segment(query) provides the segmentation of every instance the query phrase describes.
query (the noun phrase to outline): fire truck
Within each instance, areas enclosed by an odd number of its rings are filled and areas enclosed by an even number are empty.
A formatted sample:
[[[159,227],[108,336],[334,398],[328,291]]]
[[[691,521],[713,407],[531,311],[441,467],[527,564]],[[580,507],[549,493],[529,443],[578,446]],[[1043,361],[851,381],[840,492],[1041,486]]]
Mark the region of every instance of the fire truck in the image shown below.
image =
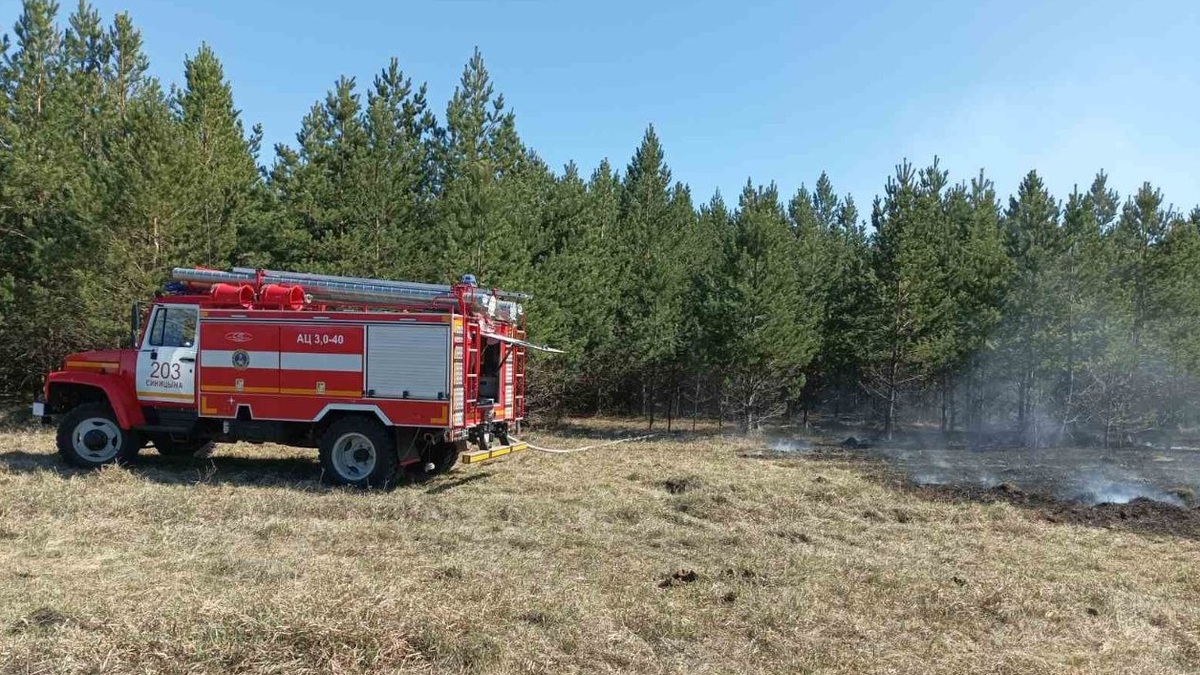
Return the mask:
[[[131,349],[82,352],[66,356],[63,369],[50,373],[32,414],[48,423],[58,415],[57,448],[64,462],[84,468],[131,461],[150,444],[162,455],[192,455],[213,443],[266,442],[318,449],[322,476],[327,482],[362,487],[388,487],[405,474],[419,478],[446,472],[457,462],[480,462],[523,450],[527,446],[512,439],[525,415],[525,367],[528,350],[558,351],[525,341],[524,294],[479,287],[470,274],[453,286],[240,268],[228,271],[176,267],[171,282],[144,311],[136,304],[131,314]]]

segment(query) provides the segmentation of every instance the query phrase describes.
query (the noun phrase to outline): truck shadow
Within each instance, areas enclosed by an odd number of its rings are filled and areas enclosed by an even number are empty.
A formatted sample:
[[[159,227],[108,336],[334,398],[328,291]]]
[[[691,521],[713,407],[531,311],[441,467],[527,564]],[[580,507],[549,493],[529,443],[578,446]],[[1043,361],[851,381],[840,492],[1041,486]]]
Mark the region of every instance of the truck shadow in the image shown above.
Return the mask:
[[[255,458],[233,457],[189,458],[168,458],[149,453],[124,468],[137,476],[156,483],[181,485],[198,483],[248,485],[284,485],[296,487],[315,488],[320,485],[320,469],[315,459],[295,458]],[[50,472],[65,478],[70,477],[95,475],[97,470],[76,468],[65,465],[56,455],[15,450],[0,454],[0,466],[12,473]]]
[[[303,491],[322,491],[344,489],[324,484],[321,480],[321,469],[316,457],[265,457],[217,456],[197,458],[171,458],[149,452],[140,456],[137,462],[123,468],[142,479],[163,485],[226,485],[288,488]],[[95,476],[98,470],[76,468],[65,465],[56,455],[18,450],[0,453],[0,468],[12,473],[25,474],[48,472],[63,478]],[[487,478],[491,472],[459,476],[445,476],[429,480],[420,480],[401,474],[391,489],[424,489],[431,494],[444,492],[460,485]]]
[[[477,473],[457,476],[444,476],[439,480],[419,482],[421,481],[410,481],[409,485],[426,487],[425,493],[430,495],[442,493],[473,482],[486,479],[493,474],[490,472]]]

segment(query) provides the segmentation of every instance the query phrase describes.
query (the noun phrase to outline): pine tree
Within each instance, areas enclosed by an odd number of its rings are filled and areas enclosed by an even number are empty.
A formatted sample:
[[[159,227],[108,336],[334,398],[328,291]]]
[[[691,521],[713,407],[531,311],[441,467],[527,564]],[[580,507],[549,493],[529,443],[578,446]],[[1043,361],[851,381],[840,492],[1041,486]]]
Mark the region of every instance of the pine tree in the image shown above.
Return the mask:
[[[1109,320],[1120,327],[1119,331],[1109,331],[1104,358],[1096,372],[1103,382],[1100,417],[1105,429],[1105,443],[1125,444],[1132,434],[1144,429],[1161,426],[1166,420],[1167,402],[1162,395],[1170,377],[1166,372],[1170,359],[1158,328],[1163,309],[1159,304],[1163,288],[1169,286],[1164,247],[1165,238],[1177,217],[1165,203],[1160,191],[1145,183],[1138,192],[1127,200],[1110,238],[1114,250],[1112,274],[1117,283],[1109,309]]]
[[[864,224],[860,221],[857,208],[852,198],[846,196],[837,215],[837,226],[831,241],[835,263],[826,303],[825,320],[821,330],[822,335],[820,360],[824,366],[823,375],[833,392],[833,415],[837,417],[846,410],[847,397],[856,411],[866,356],[865,347],[874,315],[876,281],[871,264],[870,246]]]
[[[1050,274],[1048,289],[1061,308],[1060,323],[1057,329],[1063,343],[1061,366],[1063,371],[1055,394],[1056,406],[1061,412],[1060,438],[1074,439],[1076,426],[1088,416],[1087,406],[1081,404],[1081,394],[1086,395],[1087,379],[1079,376],[1089,372],[1088,355],[1095,355],[1103,348],[1106,302],[1114,288],[1110,272],[1113,262],[1109,253],[1111,249],[1104,237],[1105,222],[1101,222],[1103,205],[1096,200],[1110,201],[1106,186],[1106,175],[1099,173],[1087,194],[1075,190],[1064,205],[1061,232],[1063,239],[1059,261]],[[1113,194],[1110,202],[1115,204],[1116,200]]]
[[[992,181],[982,172],[970,182],[969,188],[952,191],[950,209],[962,248],[962,261],[956,277],[956,289],[959,294],[955,317],[958,334],[956,358],[959,364],[959,375],[965,384],[964,389],[968,429],[977,433],[981,430],[989,378],[983,367],[994,352],[996,332],[1004,317],[1003,310],[1012,274],[1011,263],[1006,251],[1006,236],[1001,219],[1000,208]],[[949,428],[954,430],[956,416],[952,413]]]
[[[1192,210],[1187,219],[1177,215],[1171,218],[1166,232],[1155,252],[1154,276],[1151,283],[1152,304],[1154,313],[1150,330],[1158,353],[1158,363],[1146,364],[1152,368],[1156,366],[1162,370],[1162,378],[1153,384],[1152,391],[1161,392],[1156,398],[1159,416],[1155,421],[1155,426],[1173,431],[1193,425],[1200,419],[1195,403],[1200,397],[1200,337],[1200,251],[1200,207]]]
[[[128,14],[118,13],[108,31],[108,38],[110,46],[110,61],[107,72],[109,80],[106,91],[119,116],[124,117],[129,102],[138,98],[148,86],[158,87],[157,81],[152,84],[145,76],[149,66],[148,59],[144,53],[140,32],[135,28]]]
[[[1020,185],[1017,196],[1011,198],[1004,218],[1008,252],[1014,266],[1014,275],[1005,310],[1008,324],[1005,336],[1006,364],[1016,387],[1016,427],[1027,444],[1037,444],[1046,428],[1038,423],[1045,398],[1048,372],[1055,361],[1054,350],[1058,346],[1051,332],[1057,320],[1058,307],[1047,290],[1049,277],[1060,252],[1061,240],[1058,228],[1059,207],[1035,171],[1030,171]]]
[[[238,237],[238,227],[248,220],[250,211],[256,204],[255,192],[260,179],[253,152],[262,133],[257,128],[247,137],[239,112],[234,106],[231,86],[224,78],[223,68],[212,49],[205,44],[184,63],[185,86],[174,94],[173,101],[183,137],[183,147],[188,159],[178,194],[186,209],[181,226],[175,233],[176,246],[173,257],[180,262],[220,267],[228,265],[234,255]]]
[[[1158,274],[1156,250],[1163,241],[1175,216],[1171,209],[1165,206],[1161,191],[1154,189],[1149,183],[1145,183],[1125,204],[1113,235],[1114,242],[1120,252],[1117,258],[1118,264],[1115,271],[1129,295],[1132,312],[1132,340],[1134,349],[1139,347],[1143,333],[1155,315],[1154,298],[1151,290]]]
[[[434,177],[432,173],[432,140],[436,123],[427,106],[425,85],[414,90],[412,81],[402,73],[397,60],[393,58],[386,69],[376,76],[363,113],[367,147],[364,159],[351,174],[361,192],[357,202],[350,205],[364,222],[364,226],[354,239],[353,248],[360,252],[360,274],[368,276],[391,276],[397,278],[425,278],[432,272],[426,263],[428,259],[426,243],[432,223],[432,194]]]
[[[796,239],[796,250],[798,270],[804,277],[813,281],[810,287],[796,290],[808,295],[817,314],[817,325],[824,323],[827,297],[831,287],[831,273],[835,265],[829,234],[836,203],[830,203],[832,189],[824,172],[818,182],[818,189],[824,193],[819,197],[810,193],[803,184],[788,204],[788,216],[789,224]],[[788,403],[793,407],[798,405],[803,411],[804,424],[807,428],[810,411],[815,407],[817,397],[826,384],[821,359],[822,354],[819,348],[816,356],[809,364],[804,374],[804,385]],[[823,332],[818,332],[818,337],[823,337]]]
[[[803,295],[806,280],[801,273],[802,246],[790,229],[775,187],[755,188],[749,182],[741,194],[737,216],[733,252],[735,278],[733,292],[738,318],[737,332],[733,339],[727,386],[730,402],[743,430],[758,431],[764,421],[783,414],[785,401],[798,393],[803,384],[803,370],[815,354],[819,344],[819,300]]]
[[[810,412],[827,403],[831,392],[834,417],[841,413],[841,399],[847,392],[858,393],[860,374],[857,365],[860,361],[864,312],[871,289],[867,239],[852,198],[848,194],[844,200],[838,197],[827,174],[823,172],[818,178],[812,194],[803,185],[789,204],[789,219],[800,246],[803,293],[812,299],[819,316],[820,348],[806,370],[804,387],[799,400],[807,427]]]
[[[0,345],[4,345],[5,384],[14,390],[26,389],[57,362],[57,356],[104,337],[93,332],[94,323],[80,320],[93,293],[88,284],[102,254],[102,230],[92,216],[99,197],[93,169],[76,133],[96,128],[89,112],[74,105],[83,99],[85,76],[68,57],[63,34],[55,24],[58,3],[27,0],[14,27],[15,43],[6,47],[0,72],[7,114],[0,120],[0,136],[6,147],[0,198],[0,265],[4,271],[0,289]],[[71,40],[76,55],[86,52]]]
[[[952,230],[942,204],[942,192],[948,177],[935,160],[930,167],[915,172],[907,161],[897,167],[896,175],[887,180],[884,199],[877,199],[873,207],[872,220],[875,226],[873,265],[878,303],[875,307],[871,330],[866,340],[869,353],[865,384],[881,404],[884,433],[889,439],[895,429],[898,413],[910,389],[923,387],[945,368],[954,343],[954,301],[952,269],[955,263]]]
[[[75,112],[77,123],[71,127],[73,140],[82,154],[94,180],[102,180],[107,167],[103,159],[105,143],[111,135],[110,130],[113,120],[107,109],[109,101],[105,91],[107,82],[111,77],[109,70],[113,46],[96,10],[80,0],[76,11],[70,15],[63,39],[66,96]]]
[[[525,275],[522,263],[529,255],[524,250],[527,220],[521,212],[521,201],[531,196],[528,182],[520,183],[518,173],[530,160],[516,132],[514,115],[505,109],[504,96],[496,94],[480,52],[476,48],[448,105],[439,155],[437,249],[442,251],[440,273],[444,279],[455,279],[465,271],[474,271],[484,282],[496,285],[508,279],[522,279]]]
[[[585,313],[590,329],[580,374],[584,391],[589,393],[590,410],[599,413],[615,406],[618,388],[626,375],[624,367],[628,360],[628,347],[620,340],[621,331],[619,316],[625,301],[620,292],[624,288],[621,262],[625,253],[622,229],[620,225],[622,188],[620,176],[605,159],[591,175],[587,185],[587,199],[589,219],[585,270],[591,270],[585,276],[594,292],[576,292]]]
[[[707,204],[701,206],[689,251],[692,256],[687,265],[688,277],[683,299],[683,323],[681,329],[684,339],[680,357],[680,367],[690,380],[684,395],[690,399],[693,424],[701,409],[712,409],[712,404],[720,400],[724,382],[721,375],[733,361],[733,350],[739,327],[739,309],[736,304],[735,289],[737,258],[735,254],[735,228],[733,218],[718,190]]]
[[[376,76],[363,106],[354,78],[341,77],[323,100],[312,106],[297,137],[298,150],[280,146],[269,179],[269,196],[288,216],[280,223],[265,222],[259,230],[267,230],[251,240],[267,240],[268,257],[279,259],[300,248],[305,240],[312,242],[309,265],[333,273],[415,279],[436,277],[435,264],[429,260],[436,243],[431,240],[434,180],[432,155],[436,122],[427,106],[425,85],[415,88],[394,59]]]
[[[360,188],[356,181],[356,169],[366,155],[366,133],[363,128],[361,103],[353,78],[341,77],[323,99],[314,103],[301,122],[296,149],[283,145],[277,146],[275,162],[268,176],[269,191],[285,216],[273,229],[270,223],[264,223],[268,245],[264,247],[274,259],[327,273],[352,273],[361,262],[347,241],[361,225],[359,215],[351,205],[358,201]],[[309,242],[302,257],[295,254],[295,245]]]
[[[670,367],[679,348],[685,271],[676,248],[687,232],[688,224],[681,221],[681,202],[690,206],[690,198],[681,186],[672,187],[670,170],[663,161],[663,150],[653,127],[649,127],[627,168],[622,186],[618,226],[619,247],[616,262],[621,271],[617,290],[624,300],[616,314],[617,338],[627,349],[628,358],[624,372],[631,376],[641,393],[643,410],[653,422],[653,411]]]
[[[191,239],[177,234],[193,225],[187,204],[182,202],[178,189],[192,173],[186,140],[164,94],[155,83],[149,83],[130,98],[121,100],[119,125],[111,150],[110,186],[105,215],[110,231],[107,264],[112,271],[108,277],[111,294],[125,303],[144,298],[164,280],[166,271],[173,266],[192,264],[188,243]]]

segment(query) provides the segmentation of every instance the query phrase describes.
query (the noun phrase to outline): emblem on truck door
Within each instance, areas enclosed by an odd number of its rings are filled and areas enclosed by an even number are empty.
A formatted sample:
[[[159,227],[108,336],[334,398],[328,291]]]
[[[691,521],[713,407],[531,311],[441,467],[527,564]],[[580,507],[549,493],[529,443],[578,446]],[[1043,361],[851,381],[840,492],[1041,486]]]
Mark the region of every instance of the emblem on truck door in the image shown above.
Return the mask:
[[[233,368],[237,370],[244,370],[249,366],[250,360],[249,353],[245,350],[237,350],[233,352],[231,360]]]
[[[253,338],[252,334],[244,331],[236,331],[232,332],[225,333],[225,340],[236,343],[243,343],[251,341]]]

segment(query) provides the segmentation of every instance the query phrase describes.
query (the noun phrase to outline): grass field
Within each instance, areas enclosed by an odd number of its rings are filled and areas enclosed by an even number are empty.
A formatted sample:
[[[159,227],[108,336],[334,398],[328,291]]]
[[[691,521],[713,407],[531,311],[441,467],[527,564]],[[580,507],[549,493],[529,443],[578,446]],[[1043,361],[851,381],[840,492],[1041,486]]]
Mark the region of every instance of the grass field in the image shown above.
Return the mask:
[[[0,435],[0,673],[347,673],[351,672],[926,673],[1194,673],[1200,670],[1200,540],[1192,530],[1159,531],[1116,516],[1091,523],[1049,516],[1045,506],[963,498],[902,487],[871,466],[840,458],[802,459],[762,454],[754,442],[708,435],[669,437],[570,455],[525,454],[482,466],[462,467],[430,483],[376,494],[319,487],[315,458],[305,450],[226,445],[210,460],[168,461],[150,452],[139,467],[78,474],[58,466],[48,430],[15,430]],[[567,448],[626,433],[620,423],[582,422],[561,432],[533,436],[541,444]]]

